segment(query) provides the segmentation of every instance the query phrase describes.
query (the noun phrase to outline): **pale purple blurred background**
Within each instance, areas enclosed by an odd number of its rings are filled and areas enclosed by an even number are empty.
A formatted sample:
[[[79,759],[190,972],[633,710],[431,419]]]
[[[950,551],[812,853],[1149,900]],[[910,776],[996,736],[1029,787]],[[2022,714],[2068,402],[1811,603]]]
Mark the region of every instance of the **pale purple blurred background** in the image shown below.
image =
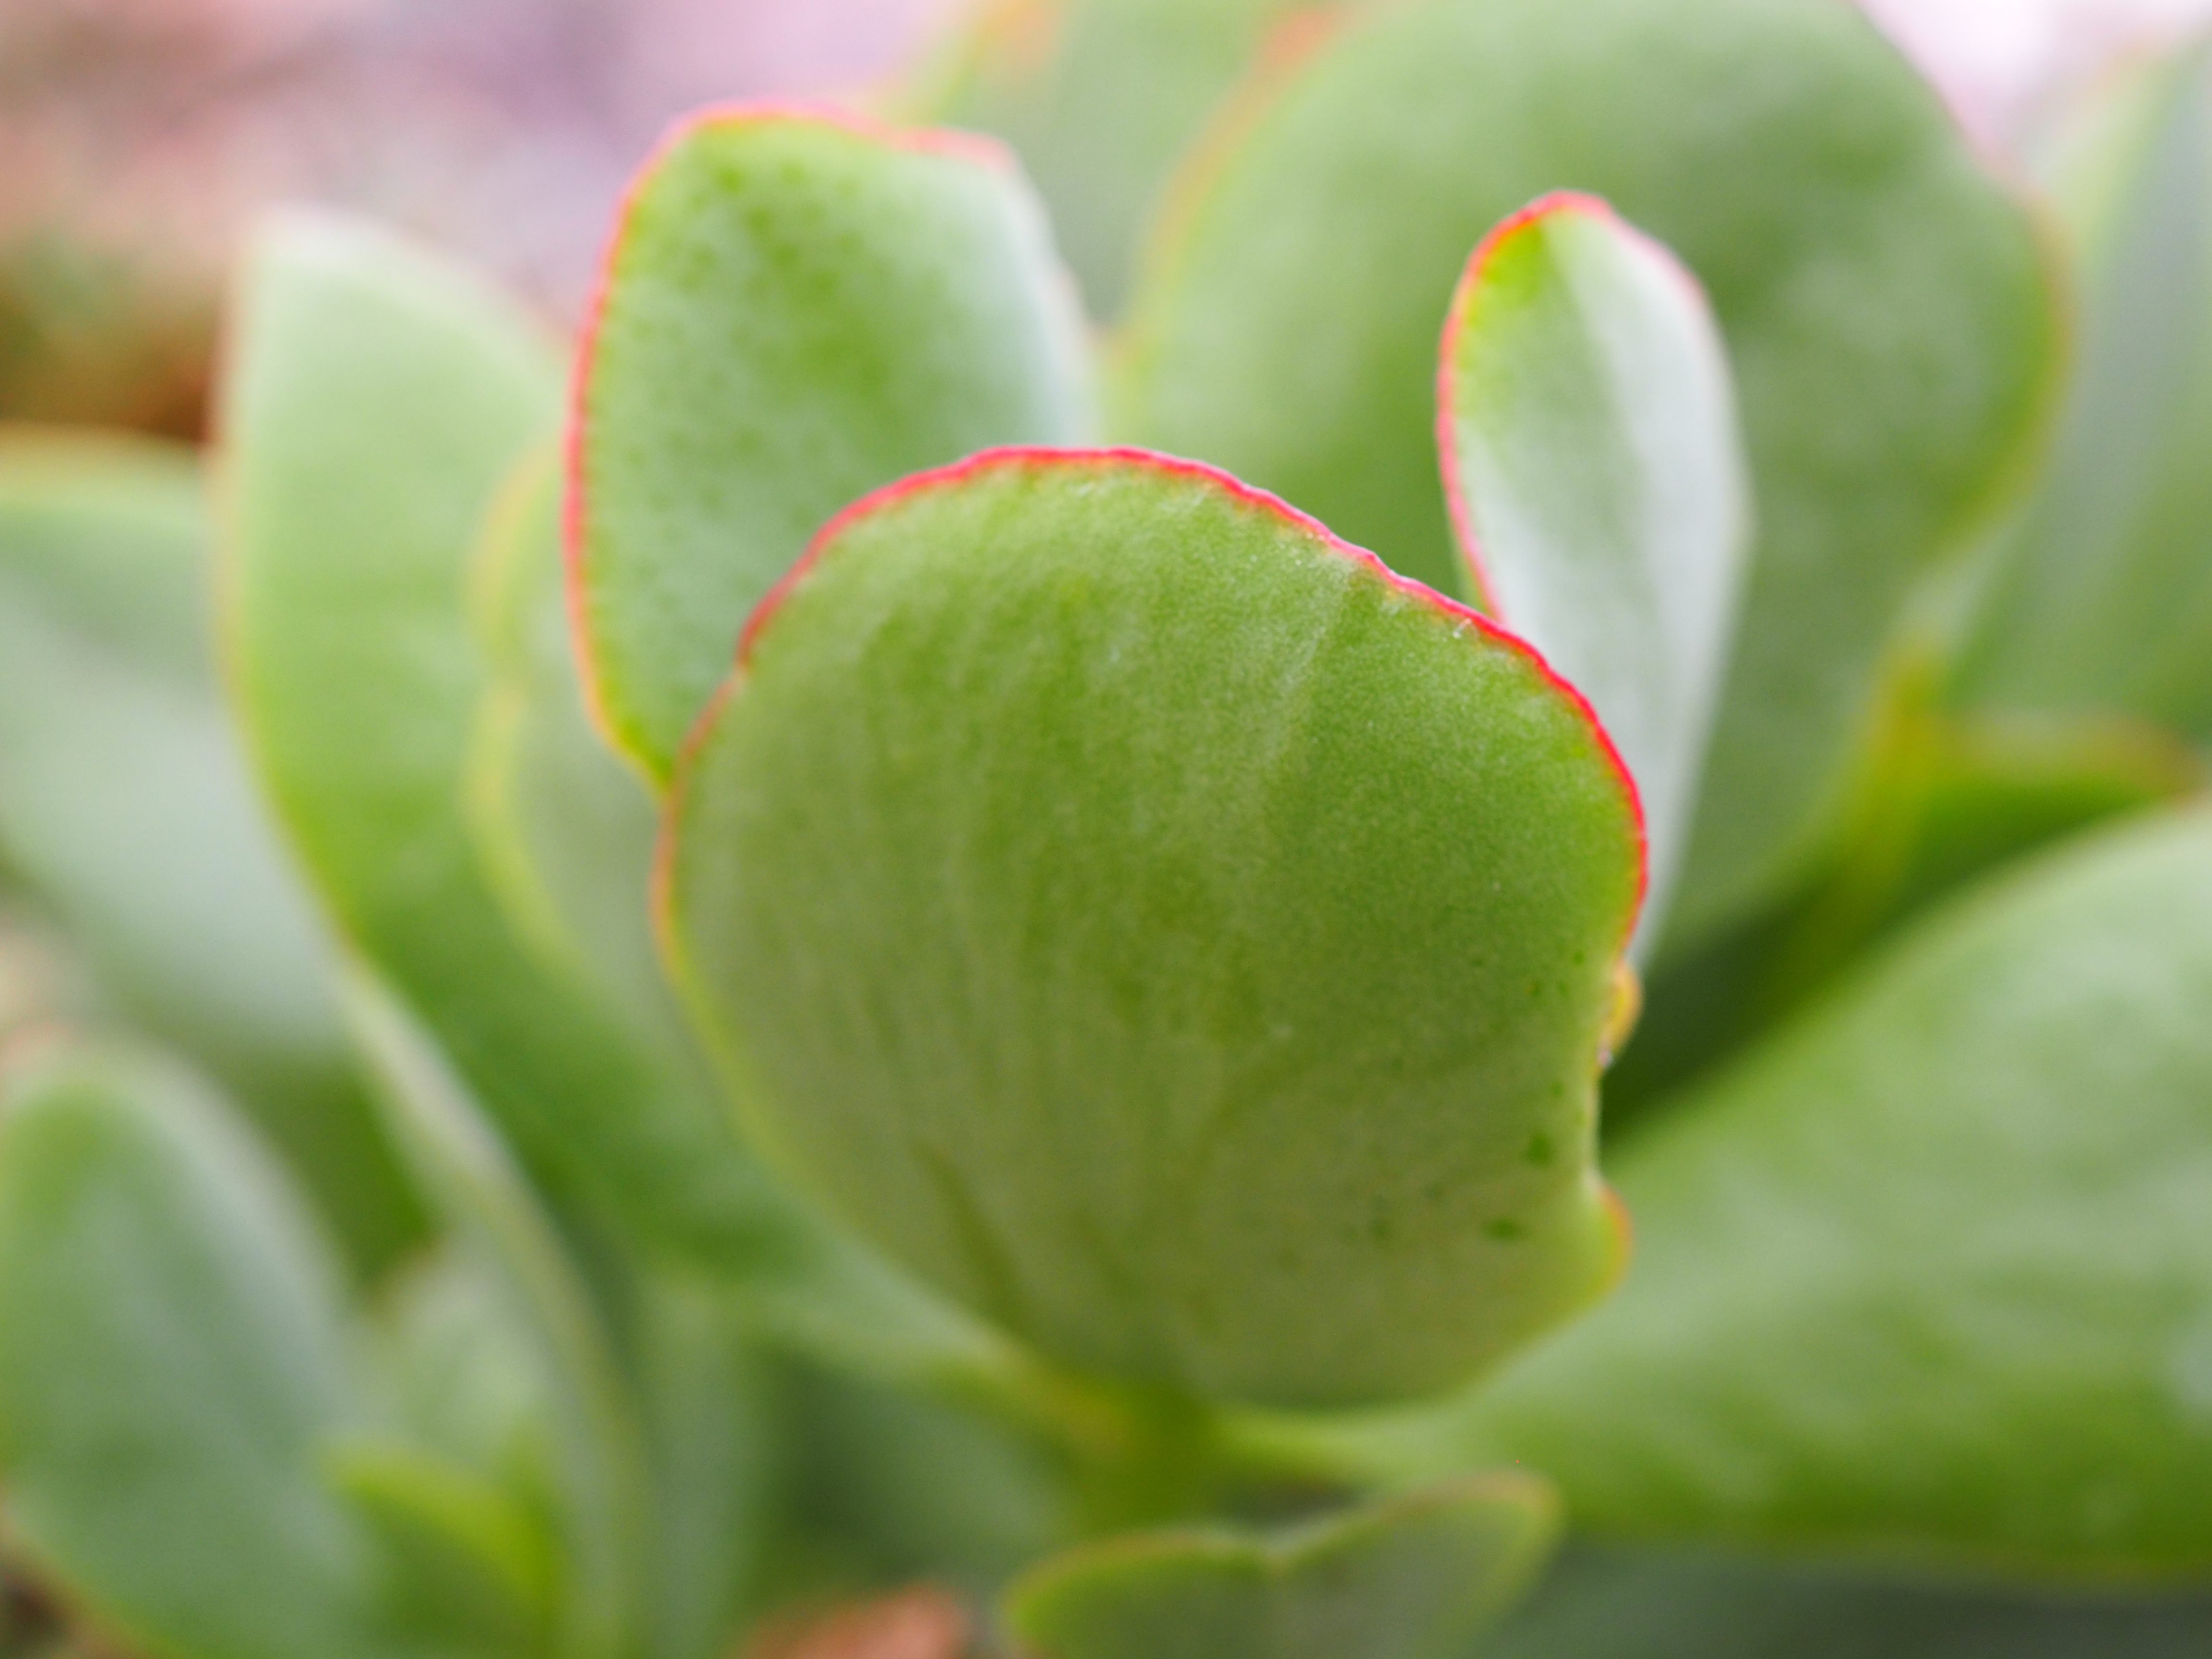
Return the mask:
[[[9,388],[0,410],[190,428],[216,283],[241,227],[270,199],[302,197],[373,210],[490,263],[562,313],[580,298],[619,185],[659,130],[681,109],[719,98],[858,92],[911,61],[963,0],[0,0],[0,381]],[[1941,83],[1970,128],[1998,149],[2013,142],[2053,97],[2122,53],[2212,16],[2212,0],[1865,0],[1873,12]]]

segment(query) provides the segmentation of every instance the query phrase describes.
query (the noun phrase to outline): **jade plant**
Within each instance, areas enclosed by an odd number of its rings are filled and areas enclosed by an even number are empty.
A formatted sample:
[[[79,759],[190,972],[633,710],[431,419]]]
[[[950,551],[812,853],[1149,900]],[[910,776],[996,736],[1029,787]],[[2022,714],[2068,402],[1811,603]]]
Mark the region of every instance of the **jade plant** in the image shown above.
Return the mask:
[[[359,222],[299,214],[271,224],[242,261],[210,451],[18,430],[0,447],[0,1653],[157,1659],[1453,1659],[2185,1654],[2212,1630],[2212,819],[2198,803],[2212,706],[2212,501],[2195,454],[2212,389],[2212,77],[2197,52],[2143,65],[2051,137],[2032,194],[1970,151],[1934,95],[1841,0],[1412,0],[1314,14],[1262,0],[1041,0],[990,8],[882,107],[732,106],[683,122],[638,174],[574,338],[450,259]]]

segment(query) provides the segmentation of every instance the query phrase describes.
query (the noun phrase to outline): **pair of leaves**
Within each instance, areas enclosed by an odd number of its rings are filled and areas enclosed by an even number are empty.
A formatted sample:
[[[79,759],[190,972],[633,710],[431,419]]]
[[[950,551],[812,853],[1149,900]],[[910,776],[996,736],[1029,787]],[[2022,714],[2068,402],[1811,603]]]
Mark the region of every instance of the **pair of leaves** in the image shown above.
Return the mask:
[[[264,815],[220,699],[210,644],[209,532],[199,466],[182,448],[120,437],[0,428],[0,855],[69,933],[114,1013],[197,1054],[236,1091],[310,1183],[364,1271],[386,1262],[421,1224],[358,1086],[331,989],[325,942]]]
[[[817,625],[804,670],[852,695],[754,714],[758,667],[695,737],[670,868],[672,933],[695,968],[695,1000],[760,1135],[896,1255],[1063,1358],[1191,1386],[1316,1396],[1434,1387],[1590,1295],[1608,1255],[1586,1177],[1589,1083],[1635,855],[1609,767],[1573,696],[1524,672],[1470,695],[1459,779],[1395,791],[1396,817],[1331,844],[1310,823],[1315,793],[1359,797],[1358,746],[1326,733],[1413,686],[1367,682],[1348,653],[1406,651],[1406,643],[1319,644],[1339,624],[1305,599],[1275,549],[1312,560],[1326,538],[1252,501],[1234,532],[1236,487],[1146,457],[1036,453],[936,476],[823,532],[805,587],[854,539],[878,541],[892,586]],[[580,403],[574,505],[586,672],[617,738],[651,775],[670,768],[745,614],[854,483],[994,420],[1011,437],[1078,424],[1061,315],[1024,202],[994,157],[817,117],[757,110],[708,117],[681,133],[636,186],[611,264]],[[1583,199],[1536,209],[1477,260],[1448,344],[1446,447],[1470,485],[1464,515],[1513,602],[1622,726],[1655,799],[1662,866],[1679,853],[1731,614],[1744,509],[1724,364],[1695,289],[1661,252]],[[1346,1173],[1333,1099],[1350,1100],[1355,1051],[1428,1074],[1390,1109],[1393,1157],[1424,1170],[1425,1197],[1379,1200]],[[1334,1217],[1304,1253],[1280,1242],[1256,1202],[1209,1222],[1207,1176],[1181,1168],[1199,1145],[1224,1169],[1246,1155],[1265,1112],[1310,1114],[1271,1199]],[[1368,980],[1487,1010],[1487,1023],[1446,1062],[1412,1006],[1351,1041],[1373,1007],[1336,989],[1348,960],[1372,963]],[[1444,1071],[1487,1098],[1490,1171],[1432,1165],[1425,1096]],[[1447,1232],[1516,1285],[1486,1319],[1443,1318],[1423,1297],[1459,1298],[1410,1237]],[[1376,1288],[1354,1352],[1295,1353],[1315,1282]],[[1512,728],[1560,720],[1582,747],[1571,802]],[[1401,840],[1449,849],[1460,791],[1490,803],[1454,866],[1408,870]],[[1013,319],[983,337],[964,295],[970,286]],[[1510,1191],[1542,1208],[1579,1194],[1552,1219],[1492,1212]],[[776,755],[734,754],[726,729],[741,719]],[[732,795],[754,826],[740,843],[709,787]],[[1451,621],[1504,664],[1513,645]],[[916,781],[872,799],[887,766]],[[702,888],[741,871],[746,896]],[[1486,884],[1496,905],[1449,908]],[[1018,822],[1050,800],[1059,824]],[[957,1004],[922,991],[967,981]],[[1127,984],[1143,957],[1156,992]],[[884,636],[914,632],[895,665]],[[851,799],[822,787],[838,764]]]
[[[2054,351],[2051,284],[2027,216],[1983,174],[1936,100],[1855,10],[1780,0],[1603,0],[1563,9],[1502,0],[1421,0],[1360,13],[1307,58],[1265,78],[1193,161],[1134,302],[1115,428],[1124,437],[1216,462],[1293,501],[1418,578],[1449,589],[1458,577],[1429,434],[1435,335],[1467,251],[1489,226],[1536,195],[1565,186],[1595,192],[1674,249],[1710,291],[1734,361],[1759,504],[1759,537],[1673,932],[1686,942],[1770,896],[1816,856],[1842,793],[1888,637],[1915,583],[1989,500],[2037,423]]]

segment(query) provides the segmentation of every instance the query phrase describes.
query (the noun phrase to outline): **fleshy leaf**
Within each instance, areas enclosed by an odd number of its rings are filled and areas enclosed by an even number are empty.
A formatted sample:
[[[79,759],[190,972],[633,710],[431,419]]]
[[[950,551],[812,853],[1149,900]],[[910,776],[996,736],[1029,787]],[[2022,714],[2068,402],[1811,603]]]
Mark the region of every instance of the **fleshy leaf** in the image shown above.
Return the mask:
[[[222,1078],[307,1179],[365,1272],[386,1263],[416,1235],[421,1218],[371,1120],[333,1000],[325,939],[264,816],[222,701],[210,650],[207,518],[198,465],[182,447],[115,436],[0,428],[0,855],[69,932],[115,1012],[187,1051]]]
[[[120,1051],[56,1048],[10,1069],[0,1095],[0,1463],[13,1533],[41,1569],[138,1647],[175,1659],[387,1659],[413,1653],[385,1623],[381,1565],[374,1539],[319,1474],[320,1449],[365,1420],[331,1252],[266,1158],[197,1084],[168,1066]]]
[[[1652,944],[1689,834],[1705,750],[1732,645],[1751,528],[1749,485],[1724,348],[1701,291],[1673,256],[1588,197],[1547,197],[1492,232],[1470,262],[1449,313],[1439,379],[1438,439],[1450,508],[1471,589],[1588,696],[1638,782],[1650,843],[1651,889],[1639,928],[1639,951]]]
[[[1228,1396],[1311,1403],[1423,1392],[1462,1378],[1601,1295],[1617,1272],[1623,1241],[1591,1164],[1595,1074],[1641,878],[1633,789],[1584,704],[1522,643],[1212,469],[1131,452],[1003,452],[903,483],[842,515],[750,629],[739,672],[702,730],[672,806],[664,896],[673,964],[737,1098],[767,1145],[898,1260],[1063,1360]]]
[[[2130,1595],[2124,1590],[2054,1595],[2047,1587],[2009,1587],[1974,1581],[1948,1583],[1905,1567],[1887,1576],[1838,1563],[1786,1564],[1694,1553],[1571,1550],[1525,1605],[1480,1650],[1483,1659],[2196,1659],[2212,1642],[2212,1599],[2203,1595]]]
[[[573,551],[586,677],[609,735],[652,776],[665,779],[684,736],[729,667],[743,620],[832,514],[871,489],[998,443],[1079,441],[1089,420],[1085,341],[1072,289],[1052,255],[1042,211],[1002,151],[981,138],[879,130],[843,115],[767,107],[710,112],[678,131],[632,187],[586,341],[574,428]]]
[[[1540,1481],[1518,1474],[1483,1475],[1388,1499],[1267,1539],[1223,1530],[1132,1537],[1085,1547],[1031,1571],[1006,1595],[1007,1624],[1038,1659],[1462,1659],[1534,1578],[1558,1534],[1557,1500]]]
[[[765,1184],[721,1109],[672,1057],[657,1051],[511,926],[481,865],[462,806],[472,728],[488,678],[463,605],[468,560],[498,484],[520,458],[550,438],[559,418],[559,366],[550,343],[514,305],[444,263],[366,228],[330,219],[292,219],[260,245],[237,320],[224,408],[228,624],[236,696],[281,814],[343,931],[425,1019],[525,1158],[566,1192],[586,1196],[644,1243],[724,1265],[750,1260],[777,1235]]]
[[[2082,275],[2081,357],[2045,479],[2002,552],[1960,678],[1970,701],[2049,712],[2119,711],[2175,723],[2200,738],[2212,737],[2212,472],[2203,462],[2212,448],[2212,49],[2200,46],[2118,80],[2079,117],[2051,167]]]
[[[1767,898],[1815,855],[1842,793],[1886,642],[1917,580],[1990,501],[2039,423],[2055,352],[2052,285],[2027,215],[1979,170],[1941,105],[1856,8],[1782,0],[1591,0],[1567,8],[1509,0],[1414,0],[1360,10],[1322,49],[1246,94],[1242,112],[1188,169],[1133,310],[1116,435],[1217,463],[1286,497],[1414,577],[1449,588],[1455,562],[1432,445],[1434,343],[1468,251],[1504,215],[1550,190],[1589,191],[1676,252],[1709,291],[1732,355],[1758,498],[1759,535],[1688,860],[1668,928],[1686,941]]]
[[[594,995],[617,1000],[638,1028],[665,1041],[679,1026],[652,936],[647,896],[659,815],[653,798],[593,730],[586,709],[568,620],[560,522],[562,488],[557,453],[550,447],[526,459],[499,492],[471,569],[476,631],[491,678],[477,714],[465,788],[469,823],[487,876],[516,929]]]
[[[348,1006],[365,1051],[377,1067],[398,1140],[447,1220],[483,1266],[512,1327],[530,1346],[544,1390],[561,1491],[562,1532],[562,1650],[585,1656],[618,1655],[642,1612],[649,1480],[643,1431],[600,1314],[556,1224],[461,1085],[402,1006],[369,976],[357,974],[348,984]]]
[[[1621,1189],[1638,1217],[1638,1270],[1609,1308],[1504,1375],[1470,1406],[1462,1456],[1521,1458],[1559,1482],[1577,1523],[1597,1533],[1815,1547],[2080,1575],[2202,1575],[2212,1556],[2212,817],[2196,811],[2102,834],[1983,887],[1928,921],[1753,1054],[1629,1141],[1616,1158]]]
[[[1096,315],[1111,319],[1122,307],[1144,228],[1153,215],[1175,164],[1200,136],[1213,111],[1266,49],[1272,32],[1301,13],[1320,13],[1315,0],[983,0],[961,29],[918,100],[923,119],[1001,137],[1018,154],[1050,210],[1054,229]]]

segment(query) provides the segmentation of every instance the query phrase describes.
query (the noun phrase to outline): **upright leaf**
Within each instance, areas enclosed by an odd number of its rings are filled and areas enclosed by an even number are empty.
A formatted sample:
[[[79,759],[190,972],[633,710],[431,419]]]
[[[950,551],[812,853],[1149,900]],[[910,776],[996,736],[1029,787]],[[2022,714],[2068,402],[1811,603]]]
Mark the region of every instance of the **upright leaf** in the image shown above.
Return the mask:
[[[1687,840],[1709,735],[1731,647],[1750,531],[1750,494],[1724,349],[1700,290],[1669,253],[1620,222],[1595,198],[1564,194],[1545,198],[1492,231],[1470,263],[1449,313],[1439,380],[1438,439],[1452,518],[1471,586],[1589,699],[1638,782],[1650,842],[1650,884],[1638,942],[1649,950]]]
[[[342,928],[422,1015],[532,1164],[617,1217],[635,1237],[726,1264],[750,1260],[774,1235],[760,1179],[722,1112],[671,1057],[642,1042],[568,971],[545,964],[508,922],[480,864],[462,808],[471,730],[487,678],[464,605],[469,558],[496,486],[519,457],[550,438],[558,418],[559,366],[550,343],[515,306],[438,260],[367,228],[340,222],[299,218],[280,225],[258,248],[240,310],[224,401],[228,624],[238,701],[282,815]]]
[[[68,931],[115,1012],[190,1052],[220,1075],[311,1184],[364,1271],[383,1265],[415,1235],[421,1218],[371,1121],[334,1001],[325,939],[257,796],[216,684],[210,647],[207,517],[198,465],[184,448],[109,435],[17,430],[0,429],[0,854]]]
[[[2212,444],[2212,58],[2202,44],[2101,88],[2053,159],[2059,201],[2083,277],[2081,362],[2045,479],[2002,550],[1960,677],[1966,699],[2045,712],[2120,711],[2176,723],[2202,738],[2212,735],[2212,476],[2203,462]]]
[[[678,131],[634,186],[608,261],[577,392],[572,513],[578,614],[591,692],[610,735],[651,777],[665,781],[685,733],[729,667],[744,618],[830,515],[867,489],[995,444],[1077,442],[1087,424],[1084,339],[1073,295],[1051,252],[1042,213],[1004,153],[982,140],[876,129],[844,116],[765,107],[710,112]]]
[[[1130,452],[1004,452],[904,483],[842,515],[750,631],[741,668],[702,731],[672,805],[664,896],[674,963],[736,1098],[769,1147],[887,1249],[973,1307],[1075,1364],[1230,1396],[1311,1403],[1422,1392],[1462,1378],[1602,1293],[1621,1259],[1620,1225],[1591,1168],[1594,1081],[1641,874],[1633,791],[1584,706],[1523,645],[1212,470]]]
[[[1267,1538],[1222,1530],[1127,1538],[1079,1549],[1030,1571],[1007,1593],[1007,1623],[1037,1659],[1462,1659],[1535,1577],[1559,1533],[1556,1498],[1540,1481],[1518,1474],[1480,1476],[1385,1500]]]
[[[1504,1375],[1468,1407],[1461,1455],[1519,1458],[1559,1481],[1577,1523],[1600,1533],[1878,1553],[2055,1574],[2202,1577],[2212,1553],[2212,816],[2195,811],[2100,835],[1948,907],[1744,1062],[1627,1143],[1616,1170],[1638,1218],[1638,1267],[1613,1305]]]
[[[191,1079],[133,1053],[63,1048],[9,1071],[0,1091],[0,1466],[13,1533],[38,1565],[133,1645],[167,1659],[395,1659],[422,1651],[395,1636],[385,1617],[383,1571],[372,1535],[318,1474],[322,1449],[366,1419],[331,1252],[274,1168]]]
[[[1449,589],[1455,561],[1431,441],[1435,340],[1468,251],[1504,215],[1549,190],[1590,191],[1676,252],[1710,293],[1736,370],[1760,520],[1744,615],[1671,932],[1687,940],[1767,898],[1816,854],[1840,797],[1887,640],[1917,579],[1990,501],[2039,420],[2055,349],[2051,283],[2028,218],[1980,169],[1938,102],[1855,7],[1786,0],[1415,0],[1356,10],[1337,37],[1245,98],[1243,114],[1188,170],[1134,304],[1117,431],[1130,440],[1211,460],[1282,495],[1419,579]]]

